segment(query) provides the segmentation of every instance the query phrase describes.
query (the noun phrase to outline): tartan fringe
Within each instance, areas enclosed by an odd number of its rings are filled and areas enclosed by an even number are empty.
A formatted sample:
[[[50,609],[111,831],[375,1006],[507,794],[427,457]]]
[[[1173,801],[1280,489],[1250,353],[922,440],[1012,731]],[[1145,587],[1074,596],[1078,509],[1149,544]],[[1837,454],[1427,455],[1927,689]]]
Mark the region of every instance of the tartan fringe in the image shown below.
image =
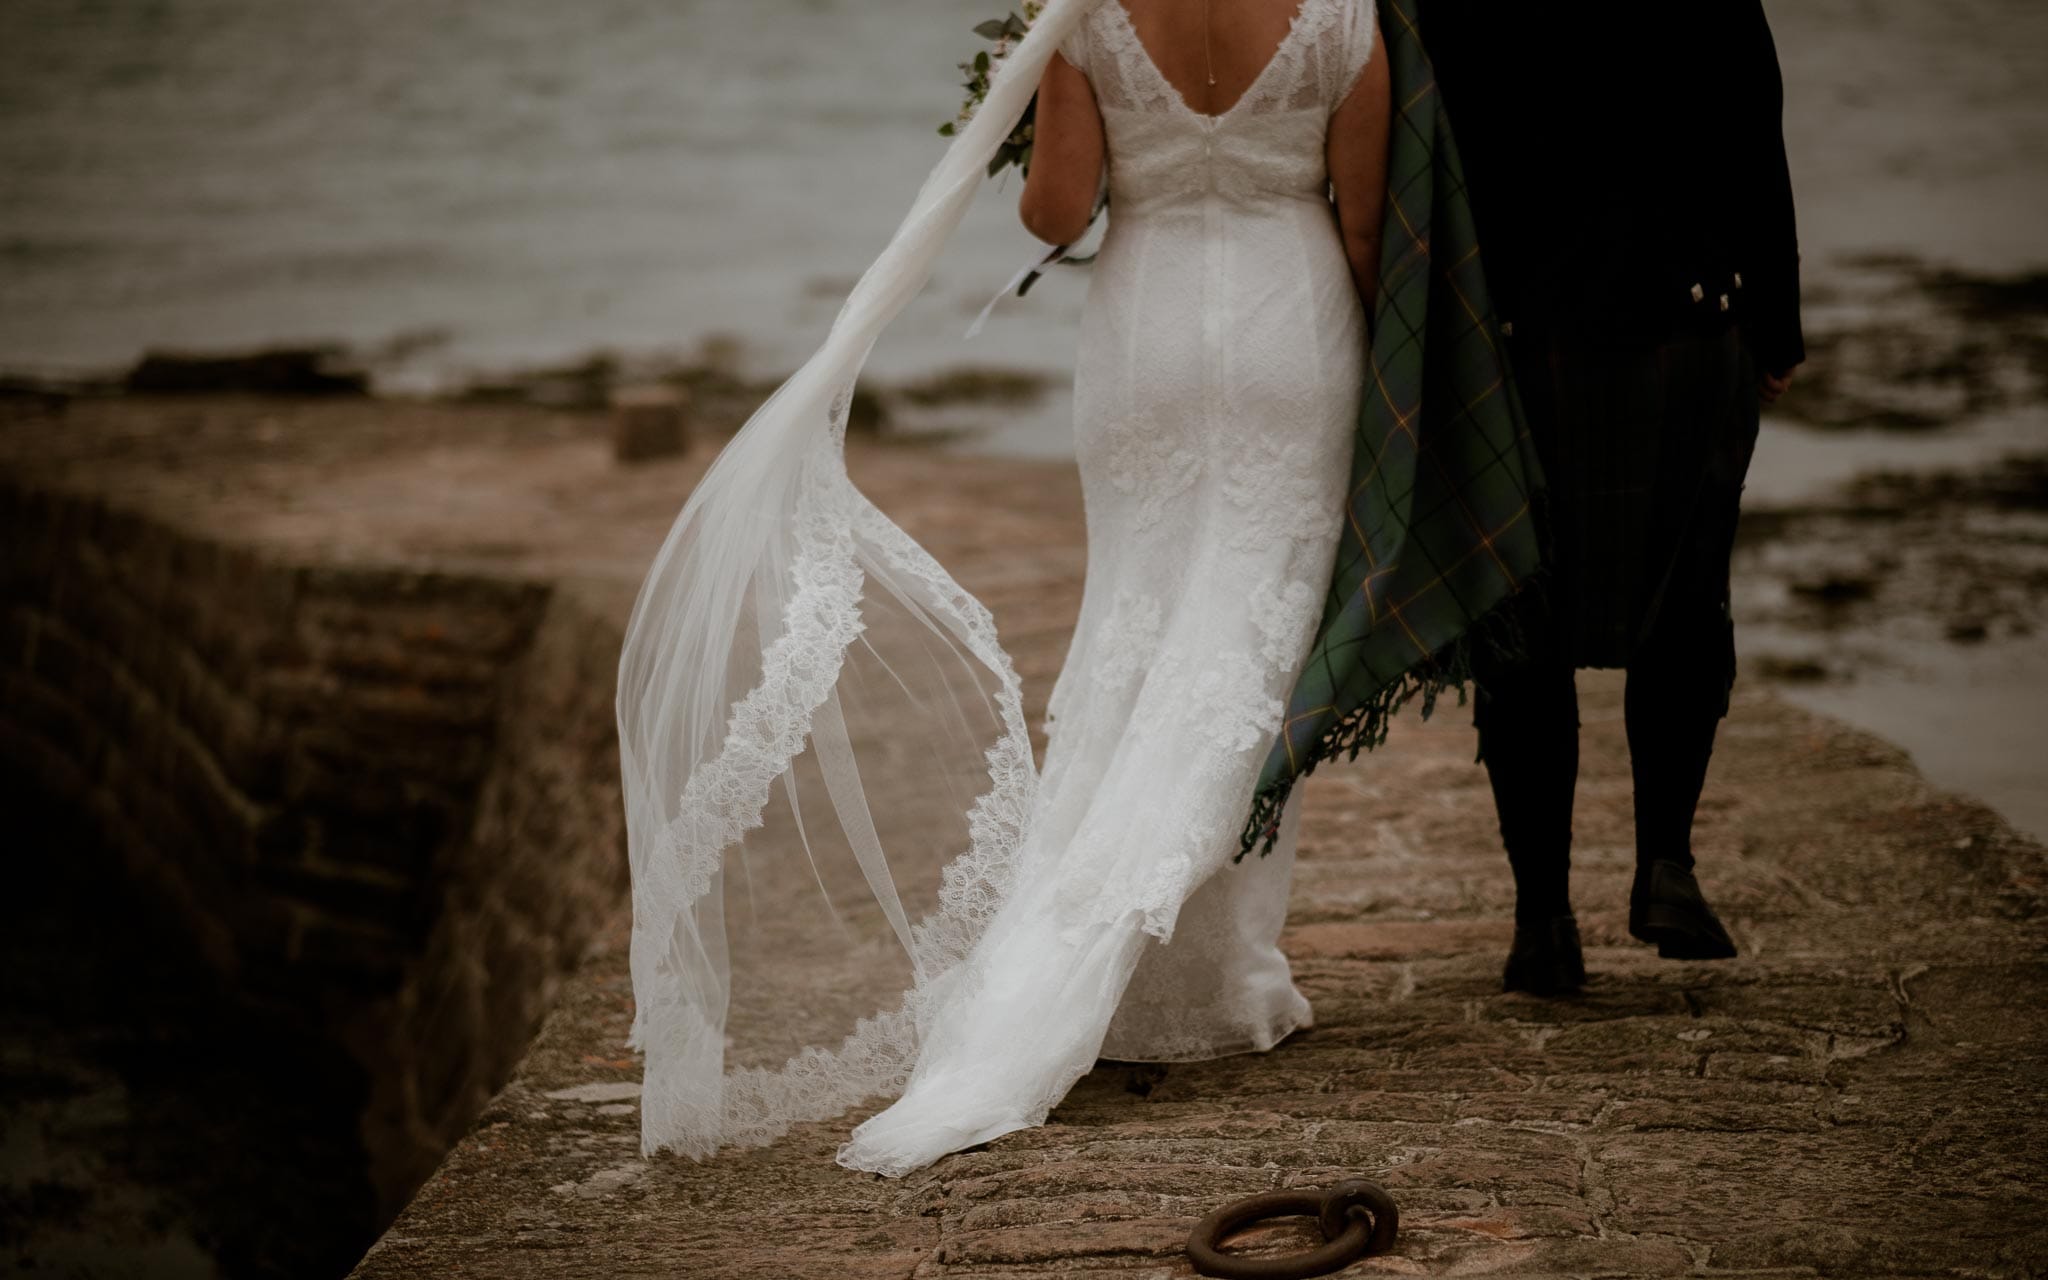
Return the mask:
[[[1361,751],[1373,749],[1385,742],[1392,719],[1410,702],[1420,697],[1420,715],[1426,720],[1434,711],[1439,698],[1455,689],[1459,707],[1468,704],[1467,684],[1473,680],[1474,656],[1481,653],[1504,666],[1526,661],[1532,653],[1523,619],[1532,594],[1540,595],[1548,579],[1547,566],[1541,567],[1442,649],[1420,660],[1368,700],[1345,714],[1315,742],[1307,761],[1297,771],[1255,793],[1234,864],[1255,848],[1263,858],[1276,844],[1281,813],[1297,781],[1311,773],[1320,762],[1342,756],[1353,761]]]

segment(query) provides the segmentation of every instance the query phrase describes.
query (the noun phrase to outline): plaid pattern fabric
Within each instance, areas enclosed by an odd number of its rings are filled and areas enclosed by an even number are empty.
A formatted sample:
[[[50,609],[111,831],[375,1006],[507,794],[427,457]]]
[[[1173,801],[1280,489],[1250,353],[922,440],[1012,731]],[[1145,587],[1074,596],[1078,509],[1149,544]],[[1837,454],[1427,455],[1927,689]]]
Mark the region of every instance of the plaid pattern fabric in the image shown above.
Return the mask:
[[[1537,573],[1541,559],[1534,505],[1543,481],[1487,292],[1459,157],[1418,30],[1414,0],[1380,0],[1380,24],[1390,66],[1393,109],[1379,285],[1365,393],[1359,419],[1347,515],[1320,627],[1257,786],[1239,853],[1270,850],[1290,788],[1321,760],[1378,745],[1392,714],[1419,693],[1425,717],[1440,692],[1468,680],[1473,644],[1519,648],[1516,621],[1503,605]]]

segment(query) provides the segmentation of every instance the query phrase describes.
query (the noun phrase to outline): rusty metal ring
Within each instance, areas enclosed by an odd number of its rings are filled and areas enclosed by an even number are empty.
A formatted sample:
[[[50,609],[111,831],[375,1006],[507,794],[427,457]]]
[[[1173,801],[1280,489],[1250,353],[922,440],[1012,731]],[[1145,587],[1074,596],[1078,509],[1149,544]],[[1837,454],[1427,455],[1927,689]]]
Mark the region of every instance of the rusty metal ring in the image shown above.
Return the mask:
[[[1186,1249],[1198,1273],[1228,1280],[1302,1280],[1340,1270],[1356,1260],[1391,1248],[1398,1230],[1398,1210],[1385,1189],[1365,1180],[1346,1180],[1325,1191],[1281,1191],[1252,1196],[1215,1210],[1195,1225]],[[1326,1242],[1318,1248],[1302,1253],[1265,1258],[1225,1255],[1220,1246],[1225,1237],[1255,1222],[1281,1216],[1315,1216]]]
[[[1326,1193],[1319,1221],[1326,1239],[1334,1239],[1362,1214],[1370,1218],[1373,1230],[1361,1257],[1380,1254],[1390,1250],[1397,1236],[1399,1211],[1391,1195],[1379,1184],[1363,1179],[1348,1179],[1335,1184]]]

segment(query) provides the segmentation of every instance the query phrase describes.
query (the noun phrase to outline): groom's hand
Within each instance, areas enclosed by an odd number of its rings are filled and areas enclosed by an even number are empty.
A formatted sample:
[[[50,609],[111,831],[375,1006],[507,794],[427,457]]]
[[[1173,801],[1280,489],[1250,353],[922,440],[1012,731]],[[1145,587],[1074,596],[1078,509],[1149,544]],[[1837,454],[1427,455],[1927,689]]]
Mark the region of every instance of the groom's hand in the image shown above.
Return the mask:
[[[1780,373],[1764,373],[1760,380],[1759,393],[1763,404],[1768,405],[1774,404],[1791,385],[1797,366],[1793,366]]]

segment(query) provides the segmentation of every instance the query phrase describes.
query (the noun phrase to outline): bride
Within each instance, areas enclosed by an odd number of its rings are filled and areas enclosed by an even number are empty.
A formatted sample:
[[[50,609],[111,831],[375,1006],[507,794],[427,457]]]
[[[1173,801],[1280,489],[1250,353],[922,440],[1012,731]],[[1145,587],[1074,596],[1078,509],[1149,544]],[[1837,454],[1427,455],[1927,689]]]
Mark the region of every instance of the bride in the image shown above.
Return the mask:
[[[1280,950],[1301,798],[1288,798],[1269,853],[1233,863],[1255,787],[1319,624],[1345,511],[1379,247],[1390,104],[1372,0],[1052,0],[995,70],[987,99],[956,136],[891,243],[854,289],[821,349],[747,422],[690,497],[641,588],[622,652],[618,704],[634,900],[632,1042],[645,1051],[642,1148],[702,1156],[893,1097],[839,1148],[845,1166],[898,1176],[957,1150],[1039,1123],[1098,1058],[1178,1062],[1267,1049],[1312,1019]],[[1088,285],[1075,378],[1075,447],[1085,498],[1088,556],[1080,616],[1046,709],[1043,765],[1035,764],[1018,679],[986,610],[850,482],[844,466],[845,415],[854,378],[879,332],[916,290],[1035,89],[1035,136],[1020,212],[1028,230],[1056,246],[1081,237],[1106,175],[1109,223]]]

